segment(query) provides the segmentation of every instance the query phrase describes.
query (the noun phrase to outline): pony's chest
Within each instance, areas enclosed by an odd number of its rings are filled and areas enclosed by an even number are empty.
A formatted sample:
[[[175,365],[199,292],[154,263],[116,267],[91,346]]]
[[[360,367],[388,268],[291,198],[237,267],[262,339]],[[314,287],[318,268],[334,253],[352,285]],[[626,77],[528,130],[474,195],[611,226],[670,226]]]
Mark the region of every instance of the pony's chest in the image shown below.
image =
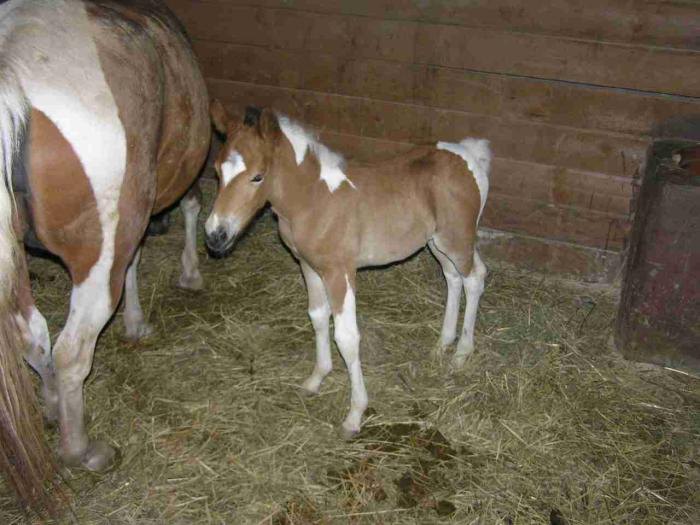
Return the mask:
[[[298,251],[296,246],[294,242],[292,233],[291,226],[288,220],[278,214],[278,228],[280,236],[282,240],[287,247],[294,255],[298,257]]]

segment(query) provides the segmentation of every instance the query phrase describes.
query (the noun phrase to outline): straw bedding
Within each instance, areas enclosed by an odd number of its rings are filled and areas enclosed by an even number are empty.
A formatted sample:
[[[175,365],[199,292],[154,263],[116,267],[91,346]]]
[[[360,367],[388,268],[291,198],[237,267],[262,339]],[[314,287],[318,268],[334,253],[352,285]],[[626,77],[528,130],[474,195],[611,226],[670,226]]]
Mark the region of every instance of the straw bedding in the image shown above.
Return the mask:
[[[477,323],[477,350],[461,373],[450,374],[443,362],[430,356],[440,331],[445,291],[439,267],[426,250],[401,265],[359,274],[358,316],[362,337],[362,359],[371,404],[362,434],[350,443],[340,439],[336,430],[348,407],[348,380],[339,354],[334,353],[334,369],[317,397],[307,397],[297,388],[313,367],[313,331],[306,315],[306,294],[298,267],[279,240],[269,211],[258,220],[227,260],[208,260],[201,247],[205,291],[196,293],[175,289],[183,237],[180,216],[168,235],[149,239],[142,258],[140,286],[142,304],[155,329],[154,335],[135,345],[124,340],[120,313],[100,337],[93,371],[85,386],[90,434],[120,448],[119,467],[103,474],[66,470],[66,478],[74,493],[73,513],[65,516],[65,523],[168,524],[220,523],[283,524],[338,523],[481,523],[485,524],[700,523],[700,378],[677,371],[640,366],[622,360],[608,346],[616,300],[615,290],[586,288],[491,263]],[[66,315],[70,283],[60,265],[34,258],[30,263],[36,301],[48,320],[54,341]],[[0,524],[24,523],[6,489],[0,486]]]

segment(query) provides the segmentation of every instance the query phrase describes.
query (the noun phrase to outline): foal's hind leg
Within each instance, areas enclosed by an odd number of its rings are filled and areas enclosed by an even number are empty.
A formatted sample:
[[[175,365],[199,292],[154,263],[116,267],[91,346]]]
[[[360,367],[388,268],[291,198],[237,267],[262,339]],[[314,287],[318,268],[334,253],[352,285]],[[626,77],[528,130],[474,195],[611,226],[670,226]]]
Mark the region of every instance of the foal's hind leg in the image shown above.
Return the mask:
[[[464,317],[464,321],[462,331],[453,360],[453,367],[458,368],[463,366],[466,359],[474,350],[474,329],[479,302],[484,288],[484,283],[487,272],[486,267],[482,261],[477,251],[474,250],[472,270],[463,280],[466,298],[466,303]]]
[[[329,324],[331,312],[323,282],[320,276],[305,262],[301,261],[301,267],[307,287],[308,299],[308,313],[315,331],[316,353],[316,362],[313,372],[305,381],[302,386],[306,391],[312,394],[318,393],[323,380],[332,369],[331,350],[330,345]]]
[[[199,186],[199,182],[195,182],[193,186],[181,201],[180,206],[184,216],[185,224],[185,246],[181,258],[183,270],[178,282],[178,286],[185,289],[196,290],[201,290],[203,287],[203,279],[198,267],[197,244],[197,222],[201,207],[201,202],[202,194]]]
[[[436,237],[432,242],[431,249],[439,253],[454,265],[461,278],[461,283],[465,291],[466,301],[464,320],[462,330],[452,362],[453,368],[462,368],[467,358],[474,350],[474,328],[479,301],[484,288],[484,282],[487,271],[485,266],[478,254],[471,241],[456,243],[448,243]],[[449,290],[448,292],[448,304],[449,302]]]
[[[428,244],[431,251],[441,265],[447,286],[447,298],[444,319],[441,333],[440,346],[441,350],[452,344],[456,338],[457,331],[457,327],[462,291],[462,277],[451,260],[436,247],[434,241],[430,240]]]
[[[142,338],[149,336],[153,331],[152,327],[146,322],[139,299],[137,274],[141,255],[141,247],[139,247],[135,254],[126,274],[124,297],[124,309],[123,316],[126,332],[126,336],[129,340],[136,341]]]

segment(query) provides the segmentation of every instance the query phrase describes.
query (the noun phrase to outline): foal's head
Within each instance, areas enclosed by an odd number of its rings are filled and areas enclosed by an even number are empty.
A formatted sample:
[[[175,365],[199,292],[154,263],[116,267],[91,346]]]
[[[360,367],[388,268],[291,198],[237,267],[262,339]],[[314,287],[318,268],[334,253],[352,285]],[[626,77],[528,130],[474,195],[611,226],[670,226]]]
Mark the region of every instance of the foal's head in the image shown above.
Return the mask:
[[[279,131],[277,116],[270,109],[247,108],[244,119],[239,120],[231,117],[219,101],[215,100],[211,107],[211,115],[215,128],[226,137],[226,141],[219,153],[215,165],[219,178],[219,190],[212,211],[205,225],[207,245],[214,256],[224,256],[231,250],[236,237],[267,202],[270,190],[270,180],[267,176],[270,170],[276,137]]]

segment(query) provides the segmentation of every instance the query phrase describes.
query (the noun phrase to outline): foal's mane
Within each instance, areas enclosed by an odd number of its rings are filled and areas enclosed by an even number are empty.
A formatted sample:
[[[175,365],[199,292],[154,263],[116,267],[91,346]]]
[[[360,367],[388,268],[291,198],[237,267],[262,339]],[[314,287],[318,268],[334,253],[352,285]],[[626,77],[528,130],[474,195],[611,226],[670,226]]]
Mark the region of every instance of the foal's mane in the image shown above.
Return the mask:
[[[320,178],[326,182],[330,190],[334,191],[343,181],[347,181],[350,185],[354,186],[344,173],[346,162],[343,156],[321,143],[315,130],[307,128],[302,124],[281,113],[276,113],[280,128],[291,144],[294,151],[297,166],[303,162],[308,149],[316,156],[320,166]]]

